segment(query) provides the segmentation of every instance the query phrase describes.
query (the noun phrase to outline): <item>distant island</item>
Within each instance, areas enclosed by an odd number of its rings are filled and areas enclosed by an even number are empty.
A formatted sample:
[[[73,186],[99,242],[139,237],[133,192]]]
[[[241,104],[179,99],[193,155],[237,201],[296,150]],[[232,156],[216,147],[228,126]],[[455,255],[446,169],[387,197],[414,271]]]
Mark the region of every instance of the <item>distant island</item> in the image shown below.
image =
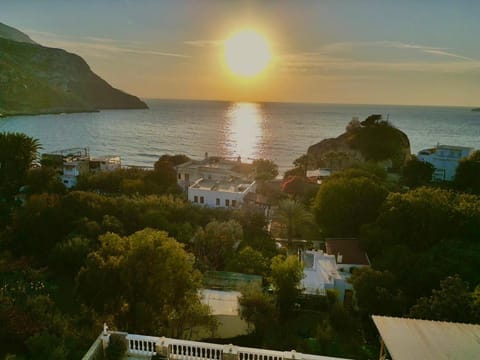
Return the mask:
[[[44,47],[36,43],[27,35],[16,29],[0,23],[0,116],[25,115],[31,115],[53,113],[92,112],[104,109],[144,109],[149,107],[137,97],[126,93],[113,87],[93,72],[85,61],[79,56],[60,49]]]

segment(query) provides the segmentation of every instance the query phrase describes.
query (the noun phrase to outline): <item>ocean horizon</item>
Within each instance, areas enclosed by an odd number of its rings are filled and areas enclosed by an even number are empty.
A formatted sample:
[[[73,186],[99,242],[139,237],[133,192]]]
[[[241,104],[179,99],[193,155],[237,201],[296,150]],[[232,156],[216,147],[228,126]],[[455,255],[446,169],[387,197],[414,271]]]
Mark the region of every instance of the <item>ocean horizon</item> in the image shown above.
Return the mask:
[[[149,109],[133,110],[105,110],[95,113],[78,113],[49,115],[17,116],[0,119],[0,131],[22,132],[39,140],[42,145],[41,153],[76,147],[88,147],[92,155],[119,155],[122,159],[122,164],[149,167],[163,154],[184,154],[193,158],[203,158],[205,153],[232,158],[240,157],[247,162],[257,158],[268,158],[276,162],[282,172],[292,167],[292,162],[307,151],[308,147],[322,140],[340,135],[353,116],[362,120],[372,114],[381,114],[395,126],[406,133],[410,140],[412,153],[416,153],[422,149],[434,146],[438,143],[480,148],[480,113],[471,111],[471,107],[450,106],[299,103],[271,102],[236,102],[216,100],[146,99]]]

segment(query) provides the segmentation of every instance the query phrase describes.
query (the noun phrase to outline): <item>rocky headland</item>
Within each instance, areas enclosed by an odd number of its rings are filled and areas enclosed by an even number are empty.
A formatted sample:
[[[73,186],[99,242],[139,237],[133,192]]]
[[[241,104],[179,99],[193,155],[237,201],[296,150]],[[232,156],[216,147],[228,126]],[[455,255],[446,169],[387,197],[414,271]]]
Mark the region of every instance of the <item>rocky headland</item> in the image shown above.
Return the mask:
[[[79,56],[60,49],[44,47],[34,42],[25,34],[13,28],[0,23],[0,116],[73,112],[89,112],[104,109],[144,109],[148,106],[138,98],[113,87],[90,70],[89,65]]]
[[[411,157],[410,142],[407,135],[403,132],[382,119],[380,115],[371,115],[364,121],[352,120],[348,125],[345,132],[337,137],[323,140],[309,147],[307,152],[308,156],[316,160],[317,164],[322,167],[335,167],[342,168],[349,165],[354,162],[360,162],[371,161],[379,163],[385,163],[394,170],[400,169]]]

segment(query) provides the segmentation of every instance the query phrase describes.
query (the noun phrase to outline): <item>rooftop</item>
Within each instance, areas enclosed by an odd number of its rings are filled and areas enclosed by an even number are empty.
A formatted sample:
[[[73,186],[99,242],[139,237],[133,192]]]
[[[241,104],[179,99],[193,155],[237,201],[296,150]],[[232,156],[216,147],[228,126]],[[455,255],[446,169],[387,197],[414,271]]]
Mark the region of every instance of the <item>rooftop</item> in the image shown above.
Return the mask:
[[[305,276],[302,281],[302,285],[306,294],[324,294],[327,287],[330,288],[334,285],[335,279],[340,279],[342,278],[337,268],[335,256],[326,254],[321,250],[319,251],[307,251],[303,254],[304,268],[304,274]]]
[[[480,325],[425,320],[379,316],[374,315],[372,318],[391,356],[392,360],[443,360],[479,359],[480,351]]]
[[[363,265],[370,265],[370,263],[367,254],[361,249],[360,244],[358,239],[354,238],[326,238],[326,250],[327,254],[336,256],[338,263],[348,264]],[[341,255],[341,261],[339,261],[339,256],[337,255]]]
[[[206,190],[210,191],[229,192],[233,193],[236,192],[242,193],[249,187],[253,184],[253,182],[249,183],[245,183],[245,180],[241,179],[232,178],[228,181],[219,181],[200,178],[193,185],[189,186],[194,189]]]

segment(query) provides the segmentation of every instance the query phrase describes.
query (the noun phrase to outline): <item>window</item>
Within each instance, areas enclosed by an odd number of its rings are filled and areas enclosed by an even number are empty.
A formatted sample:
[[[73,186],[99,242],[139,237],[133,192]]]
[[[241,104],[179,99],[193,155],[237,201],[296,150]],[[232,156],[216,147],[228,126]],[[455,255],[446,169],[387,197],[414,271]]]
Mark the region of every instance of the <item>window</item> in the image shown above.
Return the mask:
[[[202,196],[200,196],[200,203],[203,204],[204,204],[204,197]]]
[[[181,173],[178,174],[178,178],[180,181],[181,177]]]
[[[218,198],[216,198],[216,206],[220,206],[220,199]]]
[[[236,205],[236,200],[232,200],[232,207],[236,207],[237,203]]]
[[[194,196],[194,203],[198,203],[198,196]]]
[[[225,206],[228,207],[230,206],[230,200],[229,199],[225,199]]]

